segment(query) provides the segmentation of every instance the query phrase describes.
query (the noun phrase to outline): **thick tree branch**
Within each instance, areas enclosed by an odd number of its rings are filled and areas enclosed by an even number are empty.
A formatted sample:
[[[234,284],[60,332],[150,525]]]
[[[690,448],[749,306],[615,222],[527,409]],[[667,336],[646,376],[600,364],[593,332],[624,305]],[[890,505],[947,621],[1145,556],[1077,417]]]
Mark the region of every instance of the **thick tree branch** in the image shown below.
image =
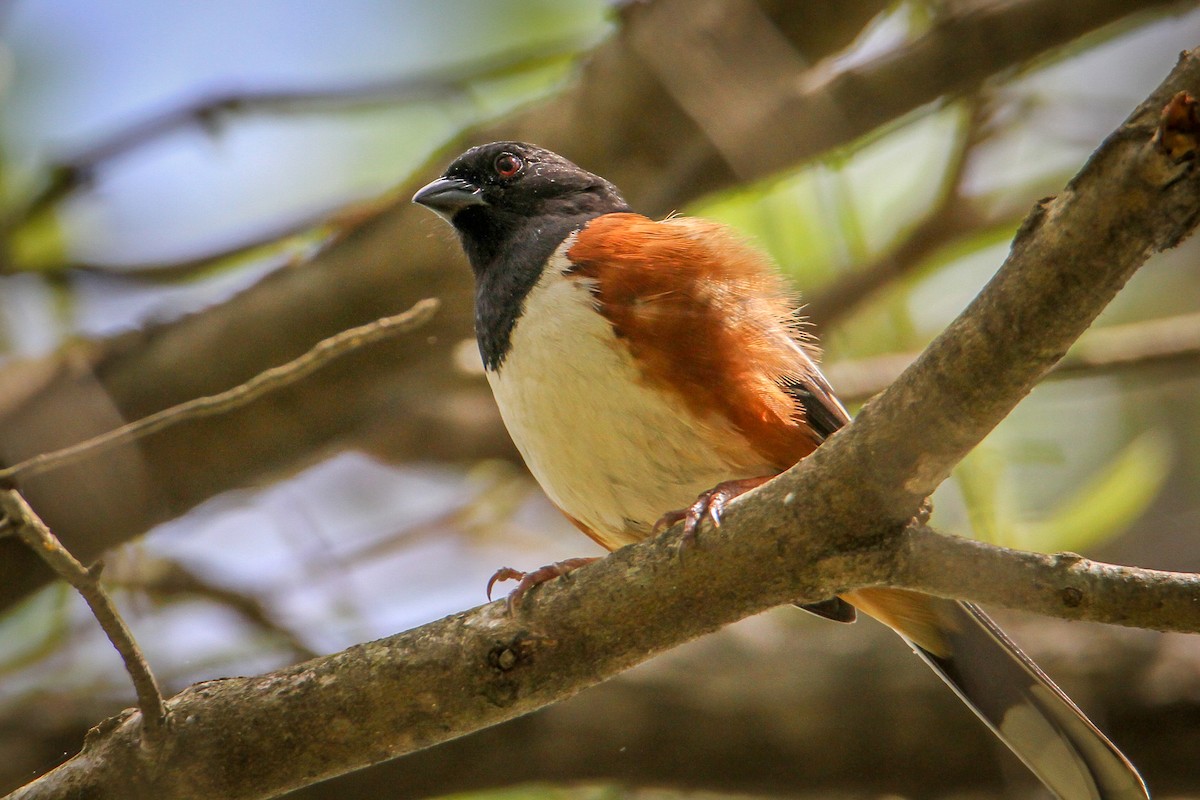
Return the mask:
[[[1059,196],[1043,200],[1025,221],[1002,268],[984,290],[877,402],[868,404],[855,420],[853,435],[863,444],[856,450],[820,448],[810,459],[829,467],[842,457],[855,460],[877,489],[861,493],[857,501],[902,524],[959,460],[1012,409],[1012,398],[1023,397],[1067,351],[1149,254],[1174,246],[1193,231],[1198,213],[1193,150],[1179,159],[1167,154],[1153,141],[1163,112],[1197,90],[1195,54],[1184,54],[1171,77],[1098,150]],[[917,376],[932,376],[942,401],[931,403],[927,385],[917,382]],[[852,515],[827,503],[829,515]]]
[[[836,795],[927,797],[970,794],[980,800],[1032,794],[1034,778],[1021,784],[1021,770],[996,747],[994,739],[892,632],[868,619],[853,626],[834,625],[785,607],[689,643],[563,702],[501,725],[298,791],[288,800],[340,800],[383,797],[411,800],[539,782],[572,785],[584,782],[763,795],[821,798]],[[1200,727],[1194,724],[1200,680],[1194,669],[1200,637],[1056,620],[990,609],[1005,629],[1132,758],[1160,796],[1194,794],[1196,778],[1191,766],[1200,743]],[[105,698],[68,692],[34,697],[0,720],[0,750],[12,756],[0,764],[0,793],[22,785],[64,753],[76,751],[89,726],[113,712]]]
[[[929,534],[902,530],[917,506],[965,452],[987,434],[1110,301],[1123,282],[1151,253],[1174,245],[1193,230],[1200,212],[1200,171],[1194,167],[1200,126],[1191,115],[1182,131],[1184,146],[1168,154],[1153,141],[1163,109],[1179,105],[1183,90],[1200,95],[1200,52],[1186,54],[1166,82],[1108,139],[1060,197],[1041,204],[1018,234],[1008,261],[980,295],[908,371],[848,426],[791,471],[729,506],[721,529],[707,529],[684,562],[675,557],[672,533],[618,552],[532,594],[515,617],[497,603],[269,675],[202,683],[174,698],[169,706],[176,723],[156,765],[137,751],[139,717],[119,719],[89,737],[80,756],[10,796],[15,800],[78,795],[94,798],[267,797],[501,722],[566,697],[657,653],[752,613],[795,599],[818,599],[849,588],[894,583],[966,598],[985,590],[997,599],[1032,603],[1065,616],[1127,622],[1140,617],[1128,610],[1136,576],[1179,618],[1157,617],[1155,627],[1196,631],[1196,577],[1104,566],[1080,570],[1073,560],[1048,563],[996,548],[979,550],[987,563],[1007,559],[1041,575],[1003,590],[979,586],[981,570],[971,567],[927,575],[911,566]],[[1045,592],[1058,591],[1057,607]]]
[[[813,561],[746,581],[747,556],[777,560],[775,541],[744,542],[755,535],[755,515],[747,513],[705,536],[703,546],[680,565],[669,539],[625,549],[569,581],[542,587],[521,616],[508,616],[503,601],[269,675],[206,682],[190,688],[169,702],[174,726],[155,766],[138,751],[139,717],[126,715],[96,728],[78,757],[10,796],[9,800],[71,796],[72,791],[94,798],[263,798],[468,733],[562,699],[660,651],[740,617],[781,603],[801,589],[814,598],[889,573],[899,586],[1036,606],[1067,618],[1126,620],[1129,601],[1143,607],[1140,582],[1151,581],[1155,598],[1185,612],[1168,627],[1178,630],[1200,631],[1200,577],[1097,564],[1029,554],[965,542],[939,563],[963,568],[955,571],[893,568],[896,551],[917,557],[955,539],[922,530],[891,537],[887,546],[853,555],[831,551],[808,532],[792,537],[786,548],[804,547]],[[980,580],[979,551],[988,565],[997,565],[1024,590],[1007,591]],[[1078,589],[1085,599],[1075,605],[1060,585]],[[1029,585],[1031,570],[1041,581]]]

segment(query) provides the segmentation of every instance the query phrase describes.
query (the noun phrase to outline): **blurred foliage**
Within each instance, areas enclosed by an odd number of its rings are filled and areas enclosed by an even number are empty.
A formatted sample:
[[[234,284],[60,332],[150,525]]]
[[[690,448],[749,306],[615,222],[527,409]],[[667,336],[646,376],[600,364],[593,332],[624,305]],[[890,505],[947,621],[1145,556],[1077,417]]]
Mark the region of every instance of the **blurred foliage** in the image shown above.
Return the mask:
[[[1081,484],[1058,498],[1056,503],[1031,520],[1027,502],[1015,488],[1010,472],[1021,463],[1004,457],[1002,448],[986,444],[973,451],[955,471],[955,482],[964,499],[971,530],[976,537],[993,544],[1045,552],[1067,551],[1086,552],[1120,534],[1148,508],[1165,484],[1172,461],[1172,446],[1164,431],[1150,431],[1135,438],[1102,463],[1094,473],[1083,476]]]
[[[1165,484],[1172,461],[1172,448],[1167,433],[1160,431],[1152,431],[1135,438],[1074,493],[1064,498],[1061,504],[1044,518],[1018,527],[1010,541],[1001,544],[1040,550],[1063,550],[1085,552],[1121,533],[1148,508]]]
[[[12,231],[7,243],[8,251],[7,257],[13,271],[26,270],[37,271],[61,269],[68,253],[66,236],[57,214],[47,212],[34,215]]]
[[[0,677],[14,673],[20,670],[42,662],[66,643],[71,629],[67,609],[74,592],[64,584],[56,584],[36,593],[5,615],[0,616],[0,642],[11,643],[12,647],[0,652]]]
[[[686,213],[718,219],[739,229],[769,253],[800,287],[818,287],[842,273],[859,268],[882,255],[928,212],[943,190],[942,179],[964,125],[963,112],[958,105],[914,120],[885,137],[871,137],[816,163],[755,186],[746,186],[702,201],[687,209]],[[884,351],[892,351],[899,345],[890,337]],[[860,344],[862,331],[855,329],[855,342]]]

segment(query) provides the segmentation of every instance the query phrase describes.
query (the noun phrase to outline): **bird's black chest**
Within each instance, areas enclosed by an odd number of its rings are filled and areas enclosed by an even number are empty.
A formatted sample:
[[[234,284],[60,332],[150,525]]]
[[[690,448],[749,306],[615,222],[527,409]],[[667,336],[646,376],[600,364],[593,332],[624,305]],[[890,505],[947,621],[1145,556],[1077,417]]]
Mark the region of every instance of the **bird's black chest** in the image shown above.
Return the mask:
[[[487,247],[476,247],[474,254],[466,232],[462,236],[476,277],[475,310],[475,326],[477,342],[485,368],[493,372],[501,369],[511,347],[513,330],[523,311],[526,298],[541,276],[555,251],[574,232],[583,226],[590,217],[548,218],[531,219],[510,229],[487,232],[492,238]]]

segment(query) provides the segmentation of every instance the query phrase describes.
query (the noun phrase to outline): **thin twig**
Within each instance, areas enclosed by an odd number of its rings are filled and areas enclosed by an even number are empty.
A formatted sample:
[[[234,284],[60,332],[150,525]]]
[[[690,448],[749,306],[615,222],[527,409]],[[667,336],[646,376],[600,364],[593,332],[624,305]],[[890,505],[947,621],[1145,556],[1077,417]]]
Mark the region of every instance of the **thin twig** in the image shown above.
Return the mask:
[[[53,571],[77,590],[87,603],[97,621],[121,657],[133,684],[143,719],[142,732],[146,744],[155,745],[163,736],[167,718],[167,710],[156,680],[140,648],[98,579],[98,569],[86,569],[62,544],[16,489],[5,489],[0,492],[0,508],[17,535],[50,566]]]
[[[333,211],[323,210],[295,217],[273,226],[256,231],[226,246],[188,258],[138,262],[72,261],[69,265],[72,270],[112,275],[114,271],[119,271],[121,279],[134,282],[143,281],[159,286],[169,282],[194,280],[198,274],[246,261],[280,256],[291,253],[293,258],[328,246],[353,230],[392,208],[399,202],[406,202],[411,193],[405,184],[380,195],[341,206]]]
[[[310,89],[250,90],[221,93],[202,98],[148,117],[116,132],[70,157],[50,166],[44,186],[21,206],[0,219],[0,232],[7,232],[49,209],[79,188],[87,185],[95,173],[106,163],[190,125],[198,125],[213,130],[222,116],[235,113],[274,113],[317,112],[465,97],[474,82],[552,64],[580,52],[586,43],[578,37],[567,37],[538,46],[534,53],[528,45],[464,64],[420,74],[356,85]]]
[[[323,340],[299,357],[282,365],[267,369],[245,382],[219,394],[192,399],[66,448],[38,455],[14,465],[0,470],[0,483],[10,484],[17,479],[25,479],[102,453],[185,421],[222,414],[245,405],[266,394],[293,383],[319,369],[340,356],[397,334],[411,331],[428,321],[440,304],[436,299],[428,298],[418,302],[406,312],[383,318],[336,334]]]

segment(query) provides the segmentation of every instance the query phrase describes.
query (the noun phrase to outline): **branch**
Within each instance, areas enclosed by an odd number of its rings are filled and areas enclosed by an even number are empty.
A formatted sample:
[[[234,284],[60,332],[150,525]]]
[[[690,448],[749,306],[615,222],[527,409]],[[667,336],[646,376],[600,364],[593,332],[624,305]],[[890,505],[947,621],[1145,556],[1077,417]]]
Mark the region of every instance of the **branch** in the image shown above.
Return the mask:
[[[1170,364],[1194,364],[1200,360],[1200,314],[1188,314],[1168,318],[1113,326],[1089,330],[1047,374],[1048,379],[1102,375],[1125,370]],[[824,369],[843,401],[852,404],[862,403],[885,389],[911,364],[919,357],[919,353],[894,353],[880,356],[834,363]]]
[[[578,54],[584,45],[577,37],[520,48],[449,68],[368,83],[315,89],[243,90],[215,94],[151,115],[96,142],[89,147],[50,166],[44,186],[19,207],[0,219],[0,237],[24,223],[46,212],[88,184],[106,164],[194,124],[214,134],[224,117],[239,114],[317,113],[377,106],[392,106],[422,101],[439,101],[466,97],[472,83],[539,68]],[[239,251],[299,229],[309,221],[301,220],[286,229],[240,245]]]
[[[908,530],[887,583],[945,597],[960,598],[1067,619],[1095,621],[1154,630],[1200,633],[1200,575],[1152,570],[1095,562],[1073,553],[1045,554],[1016,551],[961,537],[941,535],[927,528]]]
[[[1010,590],[980,587],[984,572],[972,566],[925,576],[913,560],[928,533],[902,530],[918,505],[966,451],[984,437],[1106,305],[1123,282],[1151,253],[1174,245],[1193,230],[1200,212],[1200,170],[1195,168],[1200,124],[1191,113],[1180,130],[1185,146],[1167,151],[1154,142],[1161,111],[1190,101],[1182,92],[1200,93],[1200,51],[1186,54],[1164,84],[1102,146],[1060,197],[1041,204],[1019,232],[1009,258],[994,280],[912,367],[849,425],[789,472],[729,505],[721,528],[705,530],[685,562],[675,558],[675,531],[617,552],[529,595],[515,617],[499,602],[269,675],[199,683],[170,701],[176,720],[161,769],[140,756],[136,744],[141,720],[134,715],[88,738],[80,755],[11,795],[11,800],[51,797],[264,798],[481,729],[570,696],[664,650],[751,614],[791,601],[820,599],[848,589],[893,583],[965,598],[974,590],[1038,605],[1067,617],[1127,621],[1134,579],[1151,582],[1157,597],[1180,616],[1155,618],[1160,629],[1200,631],[1196,577],[1115,567],[1072,569],[1073,562],[1041,563],[1016,550],[981,549],[983,561],[1010,560],[1008,576],[1033,575],[1080,590],[1079,604],[1053,600],[1032,580],[1016,580]]]
[[[725,102],[730,104],[720,140],[705,137],[693,142],[638,202],[637,207],[650,209],[651,215],[673,211],[679,194],[704,194],[737,182],[755,181],[836,147],[840,147],[941,98],[965,95],[995,76],[1103,25],[1142,10],[1187,7],[1179,3],[1120,0],[1063,3],[1044,0],[1013,0],[986,2],[955,3],[924,35],[861,66],[834,72],[819,64],[796,79],[782,79],[778,73],[760,66],[765,55],[756,42],[744,45],[749,55],[739,61],[715,60],[706,42],[714,35],[714,23],[686,31],[678,26],[678,12],[661,3],[649,4],[644,14],[660,14],[676,23],[676,40],[690,62],[680,65],[660,40],[648,35],[634,39],[635,49],[693,119],[706,119]],[[604,174],[624,189],[630,182],[624,173]],[[727,87],[731,95],[712,97],[713,87]],[[771,66],[782,68],[789,60],[775,59]]]
[[[541,587],[523,615],[509,616],[502,601],[265,676],[210,681],[191,687],[170,701],[172,718],[189,722],[174,728],[159,770],[139,756],[137,717],[126,719],[87,739],[81,755],[9,796],[9,800],[60,797],[76,792],[94,798],[264,798],[430,746],[515,717],[571,695],[657,653],[735,619],[783,602],[802,586],[814,598],[857,583],[864,574],[888,572],[886,550],[860,559],[831,552],[806,532],[792,537],[789,547],[804,545],[815,560],[747,582],[743,554],[734,554],[733,539],[755,535],[752,521],[705,535],[702,548],[682,566],[669,539],[625,548],[567,582]],[[1016,599],[1069,618],[1128,620],[1123,604],[1131,600],[1145,608],[1137,580],[1154,582],[1154,597],[1185,613],[1170,629],[1200,631],[1199,577],[1087,563],[1087,591],[1074,606],[1069,592],[1054,587],[1080,585],[1078,562],[983,546],[986,564],[1003,564],[1006,577],[1050,579],[1049,587],[1018,581],[1011,585],[1025,588]],[[940,588],[948,596],[970,596],[967,586],[992,600],[1013,596],[978,581],[980,561],[954,551],[943,563],[966,568],[955,572],[893,570],[900,585],[916,589]],[[916,557],[931,538],[946,543],[976,544],[919,530],[898,539]],[[770,540],[752,548],[767,557],[776,549]]]
[[[1200,313],[1142,322],[1111,326],[1094,330],[1080,340],[1050,374],[1056,376],[1089,375],[1137,367],[1192,362],[1200,357]]]
[[[197,398],[166,409],[69,447],[38,455],[6,468],[0,469],[0,483],[11,483],[101,455],[113,449],[187,421],[227,413],[307,376],[339,357],[363,347],[415,329],[429,321],[439,304],[434,298],[420,301],[407,311],[347,330],[323,340],[301,356],[285,364],[265,370],[244,383],[216,395]]]
[[[978,800],[1032,797],[1039,791],[997,750],[994,738],[889,630],[868,620],[854,626],[833,625],[783,607],[679,648],[571,699],[513,721],[294,793],[287,800],[337,800],[378,797],[437,797],[537,782],[570,785],[665,786],[686,794],[720,792],[756,797],[849,798],[970,796]],[[1193,701],[1200,686],[1191,637],[1003,614],[1002,625],[1119,742],[1163,797],[1195,793],[1194,755],[1200,745]]]
[[[1198,94],[1196,54],[1185,52],[1172,75],[1098,150],[1059,196],[1041,201],[1019,230],[1008,258],[992,281],[877,402],[869,403],[854,422],[852,437],[861,442],[861,450],[819,448],[810,459],[828,468],[842,458],[850,459],[881,488],[850,505],[866,505],[902,524],[966,453],[985,436],[1067,351],[1150,254],[1176,245],[1193,232],[1197,219],[1195,159],[1196,116],[1192,96]],[[1155,142],[1163,112],[1182,103],[1191,110],[1188,121],[1193,149],[1178,159]],[[918,376],[931,378],[941,400],[933,401]],[[827,505],[834,519],[857,513]]]
[[[59,575],[78,591],[90,608],[95,618],[122,659],[134,687],[141,713],[143,745],[153,747],[162,741],[166,733],[167,709],[154,676],[139,646],[98,579],[99,569],[86,569],[61,543],[16,490],[3,488],[0,492],[0,506],[5,524],[13,529],[18,537]]]
[[[996,749],[994,739],[891,631],[869,619],[853,626],[832,625],[785,606],[685,645],[574,697],[512,721],[293,793],[287,800],[439,797],[537,782],[571,785],[669,786],[676,790],[810,798],[970,796],[982,800],[1030,796],[1035,790]],[[1162,797],[1185,795],[1195,787],[1193,763],[1200,736],[1194,720],[1200,676],[1195,673],[1194,637],[1000,612],[1000,624],[1131,756]],[[100,698],[58,702],[43,695],[16,709],[0,727],[0,750],[20,754],[0,765],[0,793],[24,784],[40,765],[49,764],[110,710]]]

